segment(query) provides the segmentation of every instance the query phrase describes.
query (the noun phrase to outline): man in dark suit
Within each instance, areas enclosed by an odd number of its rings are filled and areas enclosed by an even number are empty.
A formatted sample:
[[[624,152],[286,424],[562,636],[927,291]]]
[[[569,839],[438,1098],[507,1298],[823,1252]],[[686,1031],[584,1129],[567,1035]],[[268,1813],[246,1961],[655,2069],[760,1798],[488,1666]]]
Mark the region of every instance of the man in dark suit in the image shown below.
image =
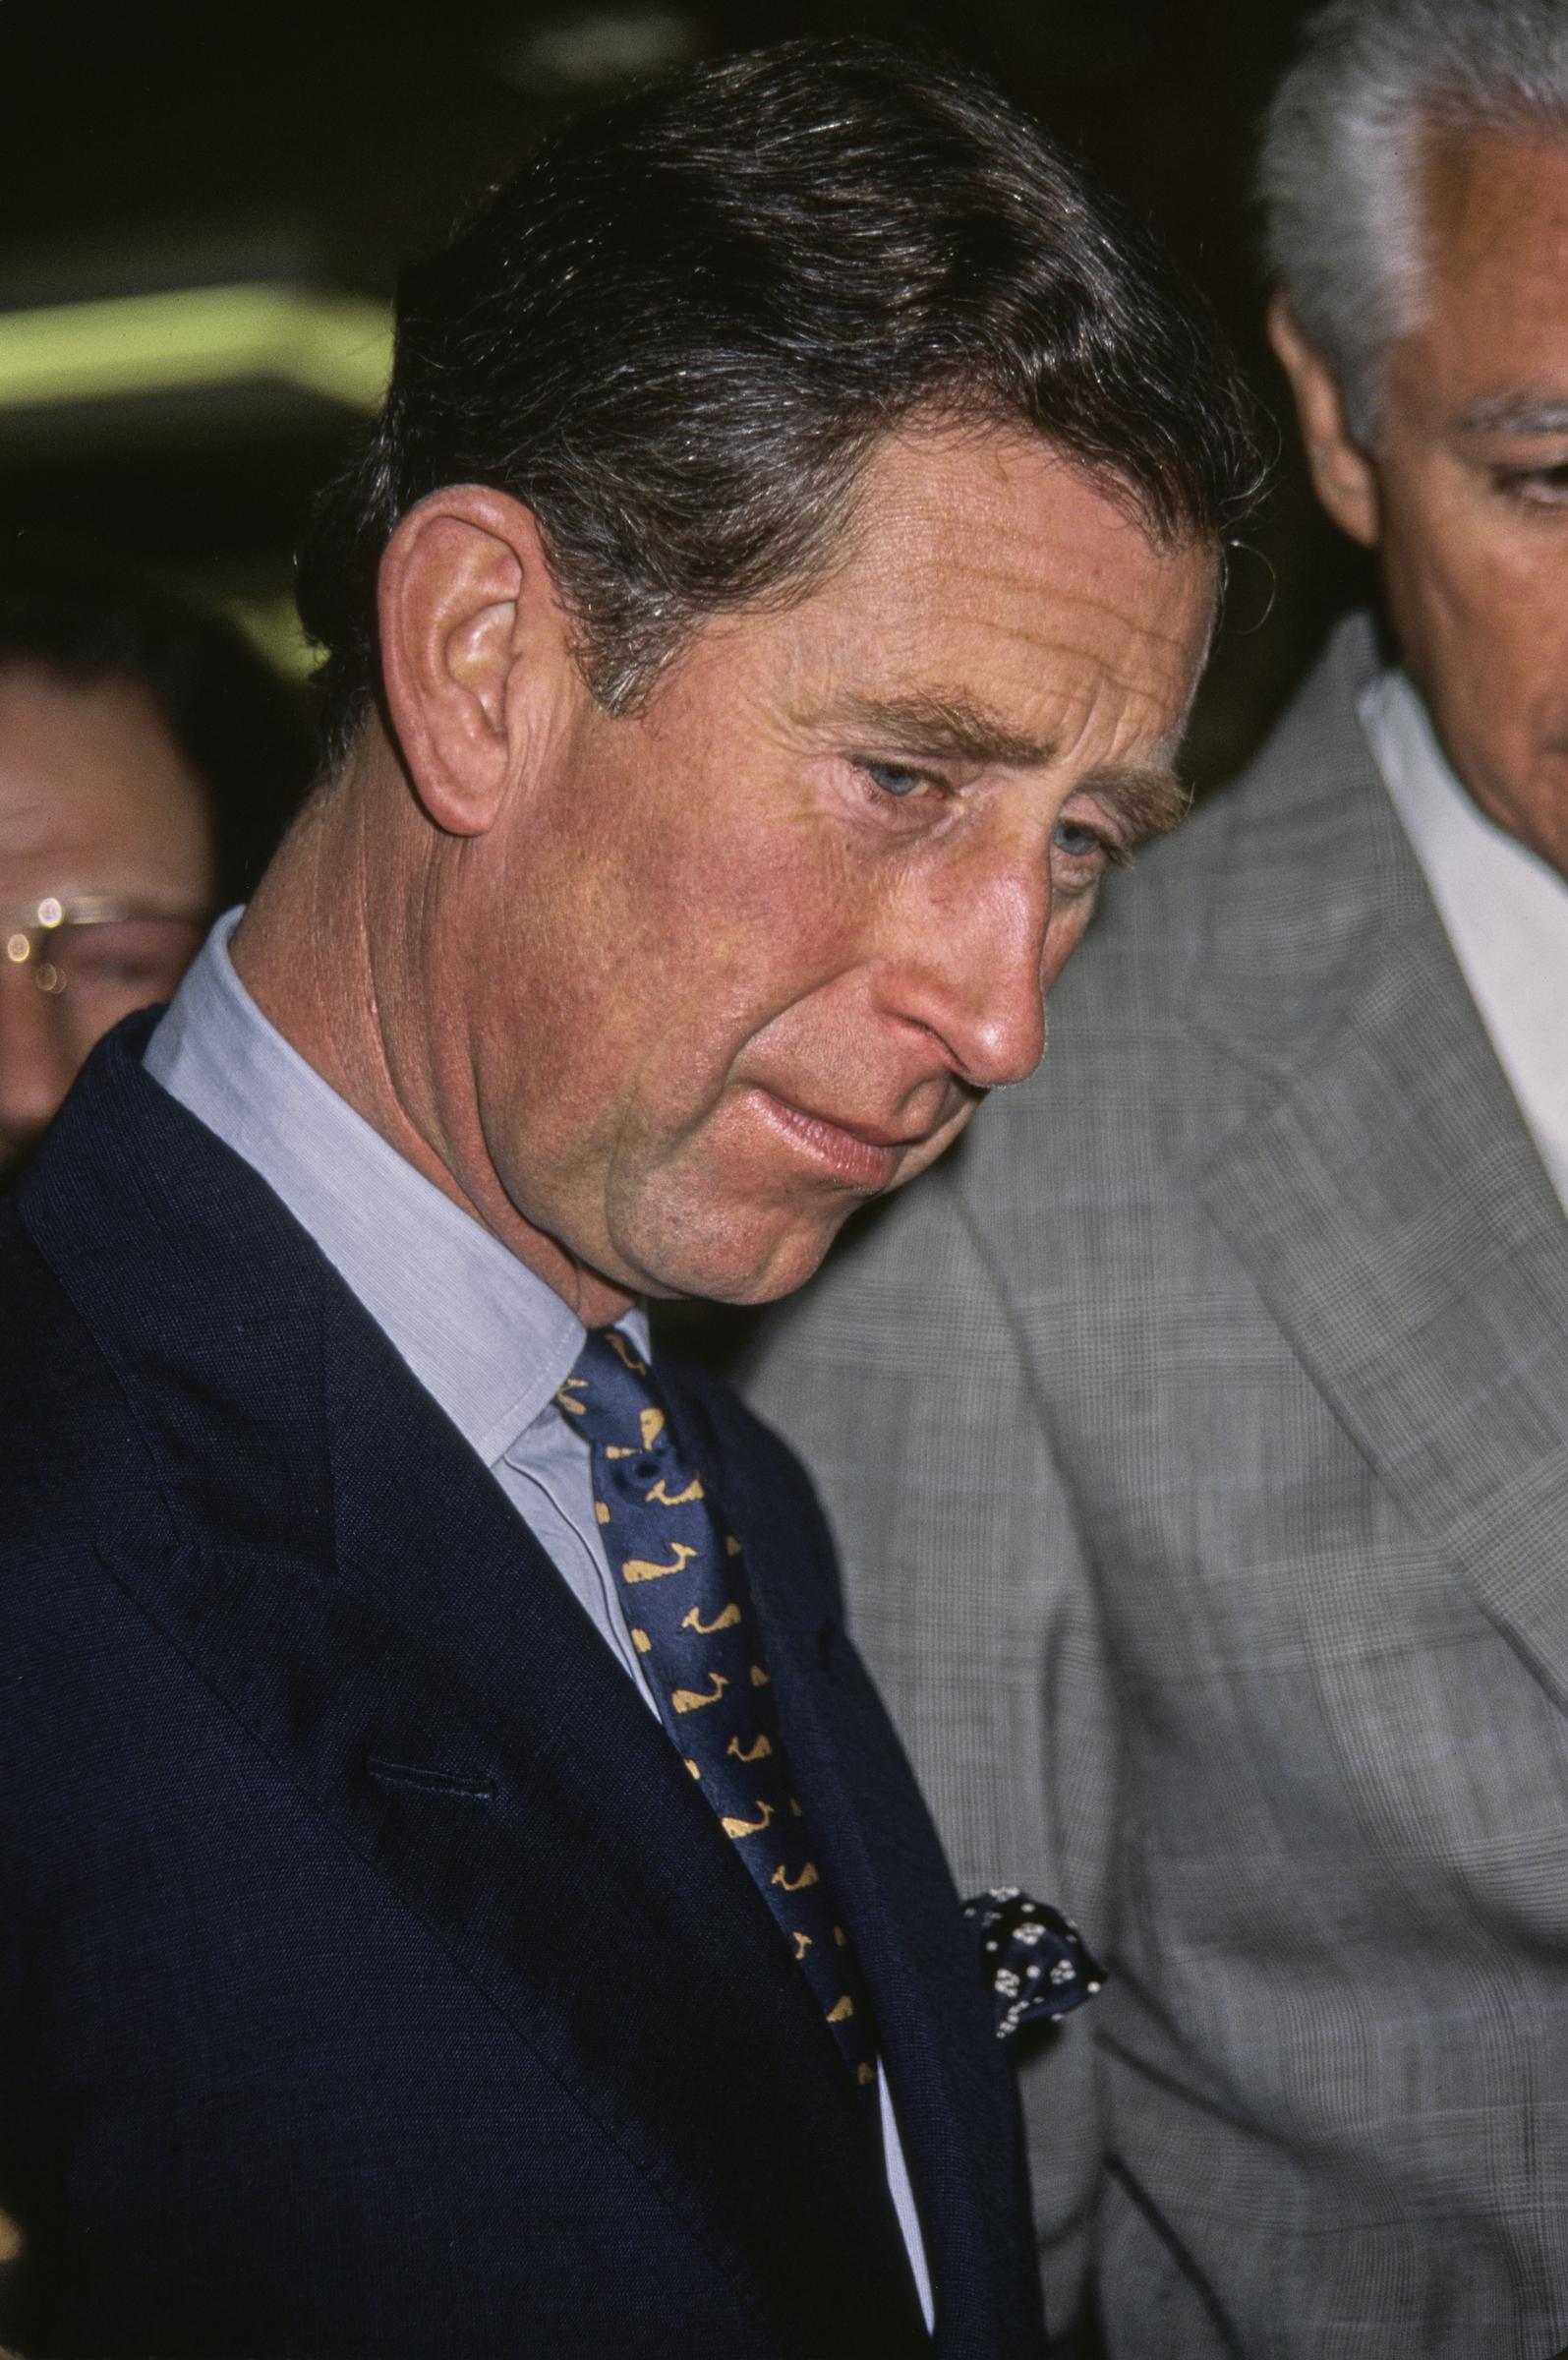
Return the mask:
[[[1314,21],[1271,114],[1262,171],[1278,288],[1273,317],[1324,504],[1381,560],[1388,627],[1350,618],[1247,775],[1119,888],[1053,1005],[1053,1046],[1038,1080],[988,1111],[955,1162],[869,1231],[783,1322],[755,1397],[812,1458],[842,1544],[855,1627],[905,1735],[960,1875],[1049,1879],[1113,1968],[1105,1998],[1041,2051],[1024,2078],[1054,2321],[1086,2312],[1115,2359],[1542,2360],[1568,2334],[1568,2051],[1560,2035],[1568,1967],[1568,57],[1562,0],[1339,0]]]
[[[804,1278],[851,1206],[918,1171],[1040,1050],[1041,994],[1079,933],[1100,870],[1176,808],[1168,761],[1213,611],[1216,535],[1250,466],[1236,393],[1143,250],[987,87],[855,46],[794,49],[714,67],[582,123],[489,200],[448,252],[405,280],[388,403],[364,455],[327,502],[304,575],[306,617],[328,650],[329,770],[243,917],[223,919],[161,1023],[137,1018],[102,1045],[4,1219],[4,1714],[0,1718],[0,2200],[27,2241],[19,2338],[33,2353],[668,2357],[1024,2355],[1041,2333],[1013,2092],[992,1991],[901,1755],[843,1630],[830,1544],[800,1469],[728,1394],[652,1360],[642,1297],[761,1300]]]

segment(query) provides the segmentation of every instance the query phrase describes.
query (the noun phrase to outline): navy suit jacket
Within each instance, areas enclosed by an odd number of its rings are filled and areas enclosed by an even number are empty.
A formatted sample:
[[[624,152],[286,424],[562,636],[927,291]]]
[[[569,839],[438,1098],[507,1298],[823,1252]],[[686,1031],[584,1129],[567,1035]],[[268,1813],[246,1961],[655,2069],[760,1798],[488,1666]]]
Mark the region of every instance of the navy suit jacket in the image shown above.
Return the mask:
[[[767,1912],[665,1736],[493,1480],[265,1184],[143,1073],[141,1018],[101,1045],[0,1225],[0,2200],[29,2241],[15,2336],[31,2353],[317,2359],[892,2360],[928,2350],[873,2131]],[[669,1382],[672,1415],[743,1539],[800,1790],[874,2000],[933,2270],[943,2360],[1020,2360],[1042,2341],[1010,2060],[993,2035],[972,1942],[903,1756],[843,1629],[831,1543],[799,1466],[728,1392],[692,1374]]]

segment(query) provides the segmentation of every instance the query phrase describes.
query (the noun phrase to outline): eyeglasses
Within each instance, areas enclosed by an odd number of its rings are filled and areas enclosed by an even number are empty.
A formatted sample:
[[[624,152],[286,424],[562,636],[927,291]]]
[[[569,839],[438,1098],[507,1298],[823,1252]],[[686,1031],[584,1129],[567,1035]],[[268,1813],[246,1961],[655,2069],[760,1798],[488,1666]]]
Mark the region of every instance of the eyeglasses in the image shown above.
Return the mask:
[[[53,1005],[64,1028],[74,1033],[96,1026],[91,1037],[132,1009],[169,996],[196,954],[212,912],[172,910],[135,901],[98,897],[65,898],[49,895],[24,905],[0,906],[0,970],[27,970],[35,988]]]

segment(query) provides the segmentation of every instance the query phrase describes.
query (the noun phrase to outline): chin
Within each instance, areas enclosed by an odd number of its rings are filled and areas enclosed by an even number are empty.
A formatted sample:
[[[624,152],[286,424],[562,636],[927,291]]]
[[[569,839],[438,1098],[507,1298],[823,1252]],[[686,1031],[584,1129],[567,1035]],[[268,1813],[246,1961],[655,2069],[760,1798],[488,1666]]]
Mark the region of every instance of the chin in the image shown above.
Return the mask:
[[[657,1239],[645,1240],[631,1260],[641,1271],[641,1290],[655,1297],[698,1299],[740,1307],[760,1305],[780,1299],[803,1285],[819,1268],[842,1222],[819,1218],[792,1226],[782,1235],[776,1221],[753,1226],[737,1221],[673,1226]]]

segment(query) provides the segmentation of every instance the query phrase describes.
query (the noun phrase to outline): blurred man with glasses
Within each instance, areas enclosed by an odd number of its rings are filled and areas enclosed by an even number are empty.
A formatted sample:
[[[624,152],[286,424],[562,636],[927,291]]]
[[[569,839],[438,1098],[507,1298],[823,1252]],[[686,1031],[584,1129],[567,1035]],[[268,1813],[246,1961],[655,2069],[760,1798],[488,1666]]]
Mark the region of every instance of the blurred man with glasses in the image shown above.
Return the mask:
[[[128,1012],[171,997],[217,909],[242,895],[257,876],[307,780],[308,733],[285,688],[223,621],[145,582],[86,559],[15,553],[0,564],[0,1179],[45,1130],[93,1044]]]

